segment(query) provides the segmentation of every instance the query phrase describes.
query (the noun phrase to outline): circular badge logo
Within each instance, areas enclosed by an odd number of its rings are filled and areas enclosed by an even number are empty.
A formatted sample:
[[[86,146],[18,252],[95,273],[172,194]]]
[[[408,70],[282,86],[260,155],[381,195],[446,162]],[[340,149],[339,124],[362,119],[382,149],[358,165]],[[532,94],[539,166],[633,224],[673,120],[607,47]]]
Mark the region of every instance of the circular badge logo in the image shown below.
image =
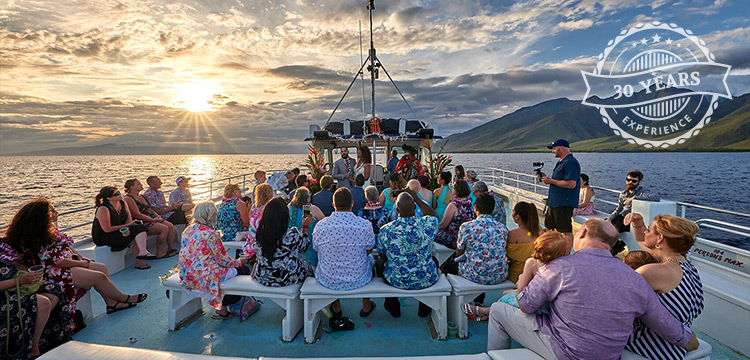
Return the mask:
[[[725,81],[731,67],[714,61],[715,57],[706,46],[705,42],[699,39],[689,30],[682,29],[675,24],[654,23],[640,24],[623,31],[614,39],[609,41],[607,48],[599,55],[596,69],[592,73],[581,71],[588,89],[582,104],[598,107],[603,120],[615,133],[632,143],[648,147],[666,148],[671,145],[684,143],[686,139],[698,134],[705,124],[709,122],[720,97],[732,98]]]

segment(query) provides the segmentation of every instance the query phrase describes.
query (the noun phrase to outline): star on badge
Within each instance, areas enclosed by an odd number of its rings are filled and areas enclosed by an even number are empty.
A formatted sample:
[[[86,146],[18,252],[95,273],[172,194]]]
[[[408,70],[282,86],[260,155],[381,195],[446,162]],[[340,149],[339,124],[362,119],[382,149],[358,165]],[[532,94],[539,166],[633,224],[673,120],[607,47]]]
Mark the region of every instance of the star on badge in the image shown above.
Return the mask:
[[[644,38],[640,40],[641,44],[646,45],[648,41]]]
[[[671,45],[673,41],[671,38],[668,38],[665,42],[669,45]]]
[[[655,41],[653,42],[656,43],[660,42],[661,37],[657,34],[656,34],[651,38]]]

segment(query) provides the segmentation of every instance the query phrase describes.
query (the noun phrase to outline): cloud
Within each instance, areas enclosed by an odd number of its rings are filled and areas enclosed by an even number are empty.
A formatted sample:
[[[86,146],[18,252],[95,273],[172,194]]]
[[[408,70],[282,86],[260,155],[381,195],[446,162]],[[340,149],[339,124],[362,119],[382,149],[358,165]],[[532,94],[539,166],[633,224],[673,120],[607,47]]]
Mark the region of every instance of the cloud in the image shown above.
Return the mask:
[[[581,20],[562,22],[558,25],[563,29],[569,31],[585,29],[592,27],[594,25],[594,21],[590,19],[581,19]]]
[[[3,77],[0,110],[2,153],[46,147],[96,145],[111,141],[142,144],[205,142],[228,151],[261,151],[264,145],[277,150],[280,142],[291,144],[286,151],[304,151],[301,141],[311,123],[322,124],[329,116],[361,64],[358,20],[363,20],[365,49],[369,39],[365,1],[324,0],[312,2],[294,0],[198,1],[147,1],[114,3],[91,1],[87,7],[75,2],[12,2],[0,12],[0,65]],[[701,20],[695,29],[708,44],[718,61],[733,65],[733,94],[747,87],[744,69],[750,68],[747,19],[738,3],[695,0],[682,5],[674,1],[564,0],[529,0],[513,2],[432,0],[377,1],[373,24],[378,57],[383,65],[377,85],[376,114],[397,117],[415,117],[384,76],[386,68],[418,116],[438,126],[444,135],[474,126],[523,106],[558,97],[580,98],[586,90],[578,72],[595,68],[593,56],[629,22],[666,21],[684,22],[682,7]],[[181,84],[201,84],[217,90],[206,99],[220,109],[198,116],[172,107]],[[362,83],[356,82],[333,118],[362,118]]]

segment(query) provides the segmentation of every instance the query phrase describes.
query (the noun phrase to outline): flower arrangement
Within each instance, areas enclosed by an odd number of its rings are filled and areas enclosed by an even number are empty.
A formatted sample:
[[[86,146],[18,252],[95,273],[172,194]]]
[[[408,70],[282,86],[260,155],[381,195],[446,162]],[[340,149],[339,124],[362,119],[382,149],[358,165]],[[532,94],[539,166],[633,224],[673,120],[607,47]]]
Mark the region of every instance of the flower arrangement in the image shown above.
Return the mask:
[[[442,154],[443,148],[447,144],[447,140],[443,142],[443,143],[439,150],[435,153],[432,148],[434,146],[428,141],[424,141],[423,146],[427,149],[429,153],[428,166],[429,171],[432,179],[434,179],[448,166],[452,163],[452,157],[449,155]]]
[[[307,166],[310,171],[312,175],[312,179],[310,179],[310,188],[311,192],[315,192],[315,189],[319,190],[318,183],[321,177],[325,175],[328,171],[323,152],[317,149],[311,145],[308,145],[309,152],[306,166]]]

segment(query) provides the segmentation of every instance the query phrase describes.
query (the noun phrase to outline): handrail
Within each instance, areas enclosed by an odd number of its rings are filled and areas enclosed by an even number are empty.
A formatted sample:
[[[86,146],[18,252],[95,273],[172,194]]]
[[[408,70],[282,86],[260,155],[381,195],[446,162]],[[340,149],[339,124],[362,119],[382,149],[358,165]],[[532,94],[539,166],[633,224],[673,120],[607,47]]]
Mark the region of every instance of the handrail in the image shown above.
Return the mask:
[[[743,236],[750,237],[750,227],[735,224],[717,220],[711,219],[699,219],[694,222],[698,225],[717,230],[728,232],[737,235]],[[727,227],[746,231],[747,232],[736,231],[738,230],[729,229],[717,226],[712,224],[716,224]]]

